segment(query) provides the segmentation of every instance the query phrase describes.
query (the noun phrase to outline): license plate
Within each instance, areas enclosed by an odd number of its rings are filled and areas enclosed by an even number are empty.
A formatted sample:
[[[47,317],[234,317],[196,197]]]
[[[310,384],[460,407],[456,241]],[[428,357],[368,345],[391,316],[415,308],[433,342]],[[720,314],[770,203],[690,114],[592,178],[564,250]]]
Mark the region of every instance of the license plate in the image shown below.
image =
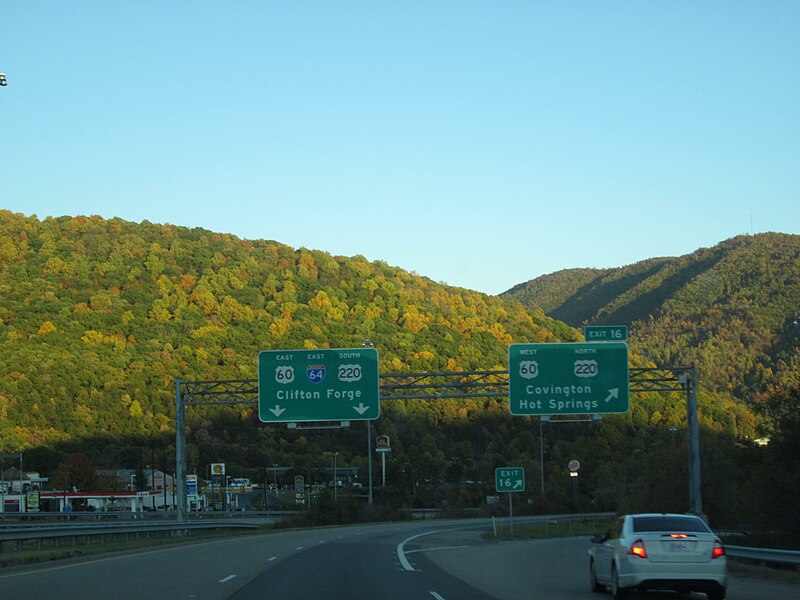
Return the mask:
[[[671,552],[684,552],[688,550],[688,544],[681,542],[672,542],[668,545]]]

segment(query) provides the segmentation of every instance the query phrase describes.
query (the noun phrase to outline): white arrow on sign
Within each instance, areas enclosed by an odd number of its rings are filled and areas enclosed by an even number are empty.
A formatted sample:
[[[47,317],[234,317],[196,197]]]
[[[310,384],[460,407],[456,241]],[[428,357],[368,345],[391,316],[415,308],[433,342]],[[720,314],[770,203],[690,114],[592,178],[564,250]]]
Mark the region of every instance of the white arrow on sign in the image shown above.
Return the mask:
[[[287,409],[283,408],[282,408],[278,405],[276,405],[275,408],[268,409],[277,417],[281,417],[279,416]]]
[[[517,480],[514,485],[514,489],[521,487],[523,482],[521,480]]]
[[[619,388],[614,388],[609,390],[609,395],[605,398],[605,402],[608,403],[612,398],[616,400],[619,396]]]
[[[369,408],[369,406],[364,406],[363,402],[362,402],[357,406],[352,407],[361,415],[363,415]]]

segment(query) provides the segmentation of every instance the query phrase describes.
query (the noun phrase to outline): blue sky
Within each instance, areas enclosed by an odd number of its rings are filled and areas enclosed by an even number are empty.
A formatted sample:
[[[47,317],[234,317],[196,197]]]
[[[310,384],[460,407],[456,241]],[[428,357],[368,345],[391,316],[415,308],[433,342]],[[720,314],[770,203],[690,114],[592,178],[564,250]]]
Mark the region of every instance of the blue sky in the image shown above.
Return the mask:
[[[194,227],[386,262],[443,282],[496,295],[525,280],[565,268],[623,266],[649,257],[681,255],[740,234],[765,231],[800,232],[800,1],[587,1],[266,1],[4,1],[0,9],[0,70],[8,75],[8,86],[0,89],[0,208],[38,217],[89,214]]]

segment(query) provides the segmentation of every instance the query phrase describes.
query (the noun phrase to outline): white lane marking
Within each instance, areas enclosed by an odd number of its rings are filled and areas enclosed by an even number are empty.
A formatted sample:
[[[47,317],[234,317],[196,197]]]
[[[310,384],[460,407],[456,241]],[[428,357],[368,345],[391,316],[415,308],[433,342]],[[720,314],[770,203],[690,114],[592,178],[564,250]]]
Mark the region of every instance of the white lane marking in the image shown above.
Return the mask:
[[[268,561],[269,562],[273,561],[277,559],[277,556],[273,556],[269,558]]]
[[[304,547],[302,546],[300,546],[296,548],[296,551],[302,550]]]
[[[443,597],[434,591],[430,591],[430,594],[437,600],[445,600]]]
[[[406,571],[416,571],[406,558],[404,548],[405,544],[417,538],[438,533],[445,530],[436,530],[415,535],[408,538],[399,544],[397,546],[396,550],[398,559],[403,567]]]
[[[234,574],[232,574],[220,580],[219,579],[219,583],[225,583],[235,578],[237,576]]]

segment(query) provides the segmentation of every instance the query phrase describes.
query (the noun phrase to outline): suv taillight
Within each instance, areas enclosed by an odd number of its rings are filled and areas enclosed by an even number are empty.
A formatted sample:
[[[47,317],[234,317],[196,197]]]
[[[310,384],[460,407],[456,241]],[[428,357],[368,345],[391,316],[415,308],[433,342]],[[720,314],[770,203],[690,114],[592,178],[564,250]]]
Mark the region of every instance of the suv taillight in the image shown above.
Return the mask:
[[[644,545],[643,540],[639,539],[634,542],[631,546],[628,552],[629,555],[633,555],[642,558],[647,558],[647,553]]]
[[[712,550],[712,560],[720,557],[725,556],[725,552],[724,547],[722,543],[719,539],[715,539],[714,546]]]

